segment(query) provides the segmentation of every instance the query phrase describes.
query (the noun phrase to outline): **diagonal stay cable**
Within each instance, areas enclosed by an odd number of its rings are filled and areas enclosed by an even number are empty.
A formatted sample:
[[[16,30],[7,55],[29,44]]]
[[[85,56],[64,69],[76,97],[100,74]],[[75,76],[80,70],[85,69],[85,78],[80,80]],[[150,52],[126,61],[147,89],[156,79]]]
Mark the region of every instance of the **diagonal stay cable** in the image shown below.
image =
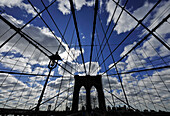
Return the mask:
[[[170,47],[165,43],[154,33],[152,32],[154,31],[152,31],[147,27],[139,20],[128,11],[125,9],[123,10],[128,14],[134,19],[138,22],[150,33],[161,43],[169,50],[170,50]],[[159,1],[155,4],[159,4],[161,1],[162,0],[157,0]],[[120,8],[121,6],[122,10],[124,8],[122,6],[118,4]],[[114,1],[116,0],[111,0],[114,2],[117,4],[118,3]]]
[[[99,38],[98,32],[96,28],[96,33],[98,42],[100,46],[99,45],[99,50],[101,48],[101,44]],[[109,84],[109,88],[111,92],[112,90],[111,83],[110,82],[108,74],[107,76],[106,76]],[[112,100],[114,104],[114,108],[115,107],[115,103],[114,98],[112,95]],[[107,70],[106,65],[104,61],[104,67],[106,71],[106,68]],[[102,59],[104,60],[104,57],[102,52]]]
[[[141,20],[136,20],[138,23],[129,33],[123,40],[115,49],[116,50],[127,38],[138,26],[138,25],[143,23],[141,22],[153,11],[160,2],[159,0],[150,10]],[[113,27],[111,32],[109,36],[106,40],[106,42],[102,50],[101,51],[102,53],[104,49],[108,40],[110,39],[111,34],[113,31],[117,23],[118,22],[116,22],[114,27]],[[121,5],[122,11],[124,11],[122,10],[129,12],[124,8],[126,7],[122,7]],[[117,2],[116,4],[120,6]],[[129,14],[131,14],[133,16],[130,12]],[[100,57],[100,56],[99,55],[99,57]]]
[[[62,33],[58,26],[57,25],[54,19],[48,9],[46,9],[47,12],[51,19],[58,31],[62,38],[63,41],[64,39],[64,41],[68,46],[68,44],[64,36],[65,36],[66,31],[70,22],[71,18],[72,15],[71,14],[66,25],[66,27],[63,34]],[[42,3],[45,8],[46,8],[46,6],[44,2],[42,1],[44,0],[41,0]],[[71,44],[70,46],[69,44],[68,48],[70,49]],[[72,59],[72,56],[70,55],[69,54],[68,52],[68,54],[69,56],[71,56],[72,60],[74,57]],[[71,53],[73,54],[72,50]],[[77,60],[76,59],[76,61],[77,61]]]
[[[49,57],[44,51],[40,49],[37,45],[41,46],[44,49],[53,55],[54,54],[44,47],[39,43],[34,40],[31,37],[24,33],[24,32],[21,31],[22,30],[16,27],[11,23],[1,16],[0,17],[7,24],[13,29],[17,32],[22,36],[24,35],[24,37],[28,42],[31,43],[32,45],[39,49],[41,52],[44,53],[45,55]],[[74,68],[67,64],[65,64],[72,68],[75,70]],[[31,39],[32,41],[28,40]],[[36,44],[32,43],[35,42]],[[39,15],[40,13],[38,13]],[[27,36],[28,38],[26,38]],[[60,67],[61,65],[59,65]],[[28,38],[30,38],[28,39]],[[32,41],[34,41],[32,42]],[[36,45],[36,44],[38,44]],[[19,30],[20,30],[20,31]],[[62,67],[63,68],[63,67]],[[65,69],[65,68],[64,69]]]
[[[13,29],[16,31],[18,31],[19,34],[24,38],[31,44],[38,49],[45,55],[48,57],[49,57],[47,53],[46,53],[42,50],[34,43],[25,36],[25,34],[23,34],[23,32],[17,30],[21,30],[19,29],[13,25],[13,24],[8,21],[3,17],[0,15],[0,19],[2,20]]]
[[[69,0],[70,2],[71,9],[73,17],[75,27],[78,40],[81,53],[81,55],[84,67],[85,72],[86,74],[86,70],[85,63],[83,53],[81,44],[79,32],[76,19],[74,6],[73,5],[73,1],[71,0]]]
[[[37,11],[37,13],[41,19],[48,28],[53,35],[60,44],[57,51],[58,53],[60,46],[61,48],[62,43],[63,42],[59,41],[58,37],[57,37],[49,26],[39,13],[37,10],[30,1],[31,0],[28,0],[28,1],[32,7],[35,11],[36,13]],[[63,47],[70,57],[74,60],[74,59],[69,53],[66,49],[67,48]],[[74,67],[69,66],[71,65],[65,64],[67,65],[72,68]],[[66,41],[64,37],[63,39]]]
[[[54,96],[45,101],[39,104],[42,105],[51,100],[55,98],[61,94],[65,92],[69,89],[73,88],[73,86],[71,87],[66,89]],[[32,110],[36,108],[36,106],[32,108],[30,109]]]
[[[19,29],[12,35],[3,43],[0,45],[0,49],[1,48],[9,41],[16,35],[19,33],[17,32],[19,32],[30,23],[37,17],[40,16],[38,15],[45,11],[45,9],[43,9],[43,10],[39,12],[40,13],[36,15],[29,21]],[[55,0],[45,8],[47,9],[53,4],[57,1]]]
[[[62,77],[59,87],[58,93],[60,93],[61,88],[64,78]],[[75,31],[73,31],[71,39],[70,46],[72,44],[73,38]],[[59,98],[58,96],[56,102],[54,106],[56,107],[56,106],[58,102],[58,98]],[[62,75],[66,74],[65,73],[65,70],[64,70]],[[68,58],[68,54],[66,59],[68,60],[69,56]],[[53,111],[57,110],[56,109],[55,107]],[[71,71],[72,71],[72,70],[71,69]],[[71,77],[70,76],[70,78],[71,78]]]
[[[55,109],[59,107],[63,102],[64,104],[64,101],[68,99],[70,95],[74,94],[73,93],[69,94],[65,99],[64,97],[63,101],[60,102],[55,108]]]
[[[13,72],[9,71],[0,71],[0,73],[11,74],[18,75],[22,75],[35,76],[48,76],[46,75],[40,74],[26,73]],[[54,76],[50,75],[50,77],[63,77],[61,76]]]
[[[106,73],[118,63],[123,59],[137,47],[139,46],[137,45],[139,45],[151,35],[151,33],[149,33],[135,45],[133,46],[135,47],[133,47],[124,55],[115,63],[114,62],[114,66],[113,64],[109,69],[105,71],[102,75]],[[164,18],[156,27],[152,29],[152,32],[156,31],[156,29],[158,29],[170,16],[170,14]],[[112,54],[112,53],[111,52],[111,54]]]
[[[98,8],[98,0],[95,0],[95,6],[94,11],[95,9],[94,14],[93,26],[92,39],[91,46],[90,59],[89,70],[89,74],[90,76],[90,71],[92,58],[93,52],[94,40],[95,32],[96,24],[96,20]]]
[[[117,50],[120,46],[120,44],[121,46],[123,42],[132,34],[139,25],[140,24],[141,24],[144,19],[153,11],[160,2],[159,0],[150,10],[139,22],[138,20],[138,23],[126,36],[116,47],[111,53],[108,57],[104,58],[106,59],[100,64],[100,67],[103,63],[104,62],[109,58],[111,54]],[[123,9],[122,6],[121,8]],[[125,8],[124,10],[126,10]],[[130,13],[129,12],[129,14],[130,14]],[[107,40],[108,42],[108,39]]]
[[[129,105],[127,103],[112,93],[108,90],[104,88],[105,91],[109,93],[122,102],[127,105]],[[129,107],[135,110],[137,110],[135,108],[130,105],[129,106]]]
[[[116,3],[116,6],[114,10],[111,18],[109,22],[109,24],[107,28],[106,33],[106,35],[111,25],[111,23],[116,12],[118,5]],[[101,46],[103,45],[105,37],[107,36],[105,35],[104,34],[104,38],[103,38]],[[102,49],[100,48],[97,54],[97,58],[98,57],[99,51]],[[100,17],[99,16],[98,14],[99,21],[101,21]],[[121,0],[118,0],[118,4],[120,1]]]
[[[126,93],[125,89],[123,85],[122,80],[119,74],[118,73],[118,69],[116,65],[115,66],[116,73],[119,75],[117,75],[119,80],[121,84],[121,89],[122,87],[123,92],[126,102],[128,105],[129,108],[129,103]],[[108,46],[110,53],[111,53],[111,48],[107,40],[106,43]],[[115,57],[114,59],[113,54],[111,54],[111,56],[113,63],[115,63]],[[103,33],[106,35],[106,33],[103,27],[102,22],[101,24]],[[126,5],[128,1],[127,0],[124,6],[126,6]],[[107,36],[106,39],[108,40]],[[118,15],[121,16],[121,15],[122,14]],[[119,19],[119,18],[118,17],[118,19]],[[112,32],[111,31],[111,33],[112,33]]]
[[[51,59],[51,57],[41,49],[34,43],[30,40],[20,31],[18,33],[24,38],[31,44],[39,50],[46,56],[50,59]],[[1,19],[13,29],[16,31],[18,31],[18,28],[16,27],[4,18],[0,15],[0,19]],[[73,74],[61,65],[59,63],[57,64],[65,70],[72,75],[73,75]]]
[[[158,67],[154,68],[144,69],[132,71],[123,72],[114,74],[110,74],[107,76],[111,76],[121,74],[127,74],[139,72],[149,71],[154,70],[163,69],[170,68],[170,66],[161,66],[163,67]]]
[[[55,26],[62,37],[62,40],[63,38],[66,44],[67,44],[66,40],[64,38],[65,33],[71,18],[71,14],[70,16],[65,30],[63,34],[62,33],[54,20],[54,19],[48,9],[46,9],[47,12]],[[41,0],[42,3],[45,8],[46,8],[46,6],[44,2],[42,1],[44,0]]]
[[[119,74],[116,65],[115,64],[116,72],[118,73],[116,75],[118,75],[120,82],[122,81],[120,80],[120,76]],[[111,49],[109,44],[107,40],[106,43],[108,44],[109,49],[111,53]],[[105,35],[107,34],[105,32],[103,28],[103,26],[101,22],[102,29]],[[114,59],[112,54],[112,60],[113,60],[113,62],[115,63]],[[126,95],[124,91],[124,88],[122,88],[125,95],[125,98],[128,99],[126,98]],[[121,83],[122,86],[122,83]],[[107,38],[106,38],[107,39]],[[127,101],[127,100],[126,100]],[[128,103],[128,102],[127,103]]]
[[[118,20],[119,22],[121,15],[122,17],[123,11],[125,8],[128,2],[128,0],[126,0],[126,2],[123,7],[114,25],[112,28],[112,29],[107,39],[106,36],[107,33],[103,34],[105,35],[103,39],[103,41],[106,37],[106,43],[104,45],[102,50],[100,51],[99,49],[100,53],[99,55],[97,55],[98,57],[98,61],[100,56],[101,56],[101,54],[103,51],[106,45],[106,44],[110,38],[114,30],[118,23]],[[99,21],[101,22],[99,15],[98,18],[99,16]],[[99,53],[99,52],[98,51],[98,53]]]

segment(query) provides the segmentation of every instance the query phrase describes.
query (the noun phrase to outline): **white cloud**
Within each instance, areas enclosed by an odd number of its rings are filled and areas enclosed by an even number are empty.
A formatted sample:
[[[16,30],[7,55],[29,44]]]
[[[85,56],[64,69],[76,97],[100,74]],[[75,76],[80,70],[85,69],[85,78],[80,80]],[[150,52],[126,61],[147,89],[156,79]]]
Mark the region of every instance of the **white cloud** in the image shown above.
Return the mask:
[[[83,36],[82,39],[85,39],[85,36]]]
[[[3,92],[3,94],[5,99],[3,100],[7,99],[8,96],[11,96],[8,98],[12,100],[7,101],[6,104],[10,106],[18,105],[17,103],[19,99],[21,101],[19,102],[26,101],[28,100],[28,98],[27,96],[29,96],[30,99],[32,99],[36,96],[38,96],[40,95],[36,93],[37,90],[36,89],[32,90],[30,89],[32,88],[28,87],[28,85],[24,83],[19,79],[21,78],[16,78],[13,76],[9,74],[1,74],[0,77],[1,75],[1,79],[0,79],[2,83],[0,84],[2,84],[0,90],[2,95]],[[33,105],[35,103],[31,101],[30,103]],[[25,96],[23,97],[20,99],[21,96]],[[23,107],[22,105],[20,108]],[[24,78],[23,76],[22,78]],[[6,107],[8,107],[7,105]]]
[[[57,0],[58,2],[58,9],[65,15],[70,14],[70,4],[69,0]],[[78,11],[81,10],[82,7],[85,6],[91,7],[94,6],[95,1],[93,0],[89,1],[83,0],[75,0],[73,1],[75,5],[75,9]]]
[[[153,27],[152,28],[156,26],[158,23],[159,25],[160,20],[161,22],[163,18],[164,18],[169,14],[170,10],[169,8],[168,10],[168,6],[170,3],[170,1],[162,1],[158,7],[155,11],[155,13],[152,18],[150,22],[150,25],[153,25],[149,27],[149,28]],[[169,29],[169,25],[166,21],[163,25],[160,25],[162,26],[155,31],[157,32],[163,36],[163,38],[165,34],[170,33]],[[167,20],[170,21],[170,19]]]
[[[22,38],[19,40],[17,39],[21,37],[18,35],[14,37],[2,48],[2,52],[7,52],[9,51],[13,54],[5,56],[9,58],[3,58],[4,65],[5,67],[9,67],[11,68],[15,65],[16,65],[13,69],[15,70],[22,71],[25,66],[27,66],[27,67],[24,72],[37,72],[35,69],[35,71],[30,68],[32,68],[31,66],[36,64],[40,64],[42,66],[48,65],[49,59],[42,54],[41,54],[39,50],[35,49],[35,47],[27,42],[24,38]],[[59,48],[59,54],[63,60],[63,61],[67,61],[71,62],[77,58],[80,54],[80,50],[72,48],[69,49],[68,45],[64,43],[60,37],[56,37],[58,38],[58,40],[52,35],[48,28],[44,27],[38,27],[31,24],[24,28],[24,32],[26,33],[39,43],[44,46],[47,46],[46,48],[48,49],[55,54],[56,50],[58,50],[58,46]],[[4,17],[11,22],[11,21],[16,23],[20,25],[20,26],[24,25],[23,21],[15,19],[15,18],[9,15],[5,14],[3,14],[3,18]],[[0,22],[0,25],[4,27],[4,28],[0,30],[2,33],[3,31],[8,29],[8,26],[6,25],[2,22]],[[9,38],[6,33],[6,35],[2,37],[1,42],[4,42],[5,39]],[[11,29],[8,33],[8,35],[12,35],[13,33],[13,31]],[[20,54],[20,57],[15,57],[16,54]],[[52,47],[47,48],[49,47],[48,46],[56,46],[56,48]],[[18,59],[20,61],[18,62],[15,64]],[[4,62],[10,62],[10,64],[6,63]],[[17,42],[18,40],[18,42],[17,44],[14,43]],[[11,50],[11,46],[13,46],[12,48]],[[1,54],[2,56],[4,55],[2,54]],[[59,44],[61,43],[62,45]]]
[[[137,100],[134,96],[138,97],[138,99],[139,103],[144,105],[145,104],[140,102],[144,97],[146,103],[149,108],[154,109],[153,105],[150,104],[153,99],[153,103],[157,104],[156,108],[162,110],[166,110],[158,105],[163,105],[164,104],[167,109],[169,106],[169,95],[167,94],[169,89],[170,89],[170,83],[169,85],[170,80],[168,78],[169,73],[169,69],[161,69],[163,70],[158,70],[142,72],[138,73],[128,74],[123,74],[121,75],[128,99],[131,102],[133,102],[135,98]],[[152,36],[149,36],[147,40],[145,41],[125,58],[123,63],[120,62],[120,66],[119,68],[118,62],[117,66],[119,70],[124,72],[138,68],[143,68],[141,69],[157,67],[170,64],[169,63],[169,52],[157,39]],[[146,20],[148,24],[153,24],[153,22],[157,19],[156,23],[151,27],[149,28],[151,29],[157,25],[164,17],[166,17],[169,12],[163,13],[161,12],[163,11],[167,8],[167,4],[169,4],[169,1],[163,1],[154,11],[152,15],[154,17],[149,17],[150,21]],[[164,39],[168,44],[170,44],[170,40],[168,34],[170,33],[168,27],[169,29],[169,25],[166,21],[161,27],[157,29],[155,34],[159,33]],[[142,14],[142,10],[140,10],[146,7],[146,6],[150,7],[154,6],[151,4],[146,2],[143,7],[139,8],[132,13],[141,19],[143,17],[137,16],[139,14],[137,13]],[[133,43],[126,46],[125,46],[123,51],[120,55],[120,57],[124,56],[132,47],[136,45],[137,42],[133,42]],[[156,18],[161,15],[159,14],[163,14],[164,15],[160,18]],[[142,105],[142,109],[146,109],[146,107]],[[124,30],[119,30],[120,34]],[[162,58],[167,62],[165,65],[165,63],[162,59]],[[113,64],[110,64],[109,67],[113,66]],[[161,102],[162,99],[163,103],[163,104]],[[137,102],[137,101],[135,103],[139,104]],[[151,65],[153,64],[154,66]],[[154,89],[156,88],[157,90]]]
[[[6,104],[5,108],[8,108],[8,105],[11,106],[18,108],[24,108],[29,109],[31,105],[31,108],[35,106],[35,103],[38,103],[38,100],[43,87],[44,86],[40,83],[44,82],[44,78],[40,77],[31,77],[27,79],[25,78],[27,77],[17,78],[9,74],[0,74],[0,81],[3,82],[0,88],[1,93],[0,91],[1,100],[2,100],[4,101],[2,102]],[[43,99],[43,101],[47,100],[52,97],[56,95],[57,93],[57,92],[56,88],[54,88],[50,87],[50,83],[49,83],[46,88]],[[55,98],[44,104],[48,106],[50,103],[53,107],[54,106],[56,99],[57,98]],[[66,92],[65,94],[64,92],[62,95],[61,93],[61,98],[63,98],[67,96]],[[65,90],[67,88],[62,88],[61,91]],[[0,107],[4,107],[2,106],[4,105],[0,103]],[[8,97],[10,97],[9,98],[6,103],[5,102]],[[66,84],[64,81],[62,86]],[[40,107],[41,111],[43,108],[44,107]],[[59,79],[60,81],[62,80],[60,79]],[[72,91],[72,89],[69,90]],[[51,83],[53,82],[52,80]],[[24,78],[26,79],[23,79]],[[26,81],[23,81],[24,80]]]
[[[71,62],[77,58],[80,54],[81,53],[79,49],[72,48],[60,54],[60,57],[64,60],[62,61],[66,61]],[[68,56],[68,54],[69,54],[69,55]]]
[[[167,109],[169,106],[169,96],[168,92],[167,87],[170,88],[169,78],[168,77],[169,73],[169,69],[165,69],[165,70],[158,71],[154,71],[152,75],[143,75],[141,76],[139,75],[135,77],[134,75],[130,74],[122,75],[123,77],[123,83],[129,102],[133,102],[135,100],[138,105],[139,105],[138,102],[142,105],[143,103],[142,108],[143,110],[147,108],[144,106],[145,102],[147,106],[148,107],[155,110],[152,104],[152,102],[155,104],[157,104],[156,107],[157,110],[164,110],[165,112],[165,109],[157,106],[162,105],[161,99],[163,102],[163,103]],[[142,104],[141,102],[141,100],[145,100],[144,101]],[[133,105],[132,103],[131,105]],[[143,78],[144,77],[146,78]]]
[[[69,87],[69,80],[71,84],[72,80],[73,82],[73,77],[71,76],[69,77],[62,77],[55,79],[57,80],[51,81],[49,82],[48,85],[49,86],[52,88],[59,89],[60,85],[61,83],[62,85],[61,86],[61,90],[63,90]],[[63,78],[63,79],[62,80],[62,78]]]
[[[137,23],[133,18],[124,11],[121,16],[119,20],[115,29],[117,32],[119,34],[123,32],[126,32],[131,30]],[[132,15],[136,17],[138,20],[142,19],[145,14],[152,8],[153,4],[151,3],[145,2],[143,6],[139,7],[139,8],[132,12]],[[109,16],[107,20],[107,25],[110,22],[112,15],[116,6],[114,2],[111,0],[107,1],[106,2],[106,10],[109,14]],[[121,11],[121,9],[119,6],[116,11],[114,18],[113,16],[113,20],[114,24],[116,22],[119,15]]]
[[[79,10],[83,7],[82,6],[86,4],[86,0],[74,0],[75,5],[77,10]]]
[[[31,16],[35,16],[37,14],[34,10],[30,4],[27,4],[22,1],[24,0],[9,0],[11,1],[7,0],[1,0],[0,2],[0,6],[3,7],[10,7],[8,8],[18,7],[25,10],[27,13],[33,15]],[[36,9],[39,11],[39,10],[37,7]]]
[[[2,7],[6,6],[12,8],[10,7],[16,6],[21,3],[22,3],[23,0],[11,0],[9,1],[5,0],[1,0],[0,2],[0,6],[4,6]]]
[[[46,57],[38,50],[32,45],[27,42],[24,38],[22,38],[18,41],[21,35],[17,35],[11,39],[6,45],[2,47],[0,56],[4,56],[1,59],[1,65],[5,68],[11,69],[11,71],[23,72],[27,73],[40,74],[47,74],[49,70],[47,67],[49,61],[50,60]],[[11,99],[16,99],[7,103],[9,105],[14,106],[18,105],[17,108],[23,108],[23,104],[27,104],[27,110],[30,106],[34,106],[38,101],[38,99],[42,90],[43,85],[44,81],[47,78],[43,77],[30,77],[26,80],[27,84],[24,84],[23,79],[18,79],[13,76],[9,75],[9,77],[4,82],[3,86],[0,90],[1,92],[6,91],[6,94],[3,94],[4,98],[4,102],[7,96],[9,96],[10,92],[7,92],[11,90],[15,85],[16,84],[18,80],[18,83],[15,89],[12,93]],[[67,60],[72,64],[73,59],[76,59],[80,54],[80,50],[72,48],[69,49],[68,45],[64,43],[60,37],[58,37],[58,41],[53,36],[50,32],[46,27],[38,27],[31,24],[28,25],[28,26],[24,28],[24,32],[26,33],[39,43],[44,46],[57,46],[54,48],[47,47],[51,52],[55,53],[58,48],[57,47],[60,43],[59,42],[62,44],[59,49],[59,54],[64,61]],[[58,88],[60,84],[50,80],[45,92],[43,99],[44,100],[45,100],[57,94],[56,89],[53,88],[49,85],[56,84]],[[17,19],[11,16],[6,14],[2,14],[3,18],[4,17],[11,22],[15,22],[15,25],[20,27],[24,25],[23,21]],[[8,33],[1,37],[0,43],[1,42],[2,43],[11,36],[14,32],[13,30],[9,30]],[[4,27],[0,29],[0,33],[4,34],[4,31],[10,28],[2,21],[0,21],[0,26]],[[21,95],[23,96],[17,105],[17,100],[19,100],[20,96]],[[69,52],[71,56],[70,55],[69,57],[67,52]],[[72,85],[75,83],[71,80]],[[53,70],[52,75],[54,75],[54,71]],[[52,103],[53,107],[55,102]],[[66,83],[65,78],[63,84],[65,81]],[[9,84],[9,83],[13,83],[14,84]],[[4,54],[6,54],[5,58]],[[6,88],[5,90],[2,88]],[[64,89],[66,88],[62,88],[62,90]],[[20,90],[20,92],[17,91]],[[17,93],[17,95],[14,94]],[[43,108],[42,106],[41,109]]]
[[[109,77],[105,76],[102,76],[102,78],[103,88],[107,88],[105,89],[110,90],[110,86],[111,86],[112,91],[113,90],[117,90],[121,89],[120,83],[116,77],[107,76]],[[110,82],[110,85],[109,84]]]
[[[119,62],[118,64],[116,64],[116,67],[117,67],[118,71],[121,71],[124,70],[126,67],[125,66],[126,66],[126,63],[125,62]],[[112,69],[115,68],[115,67],[112,66],[115,64],[113,63],[109,65],[109,68],[110,68]],[[112,67],[112,68],[111,67]]]
[[[101,68],[101,66],[100,68],[98,62],[91,62],[90,73],[90,75],[97,75],[97,74]],[[89,68],[90,62],[86,62],[85,65],[87,73],[88,75],[89,73]],[[82,66],[83,68],[83,65]],[[83,70],[84,72],[84,69]]]
[[[58,0],[59,4],[58,2],[58,8],[64,15],[69,14],[70,14],[70,5],[69,0]]]
[[[72,74],[78,73],[80,75],[85,75],[84,65],[82,64],[71,62],[68,62],[61,64],[62,66],[63,67],[69,71],[70,72],[72,72]],[[97,75],[97,74],[101,68],[101,66],[100,68],[98,62],[91,62],[91,68],[90,75]],[[58,71],[60,75],[70,76],[70,73],[69,73],[62,68],[60,67],[59,66]],[[89,74],[89,62],[86,62],[85,65],[86,69],[86,73]],[[69,66],[67,65],[65,64],[69,64]]]

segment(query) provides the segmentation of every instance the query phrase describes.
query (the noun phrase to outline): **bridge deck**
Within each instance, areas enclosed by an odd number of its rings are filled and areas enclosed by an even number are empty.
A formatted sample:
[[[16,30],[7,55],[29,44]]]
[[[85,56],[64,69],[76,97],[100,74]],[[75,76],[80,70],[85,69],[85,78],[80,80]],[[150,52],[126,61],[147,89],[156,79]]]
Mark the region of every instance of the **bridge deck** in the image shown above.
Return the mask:
[[[39,116],[143,116],[141,115],[146,116],[170,116],[170,112],[121,112],[109,111],[105,112],[99,111],[92,111],[89,113],[86,111],[79,111],[75,113],[73,113],[70,111],[39,111],[39,112],[27,110],[17,109],[6,109],[0,108],[0,116],[12,115],[16,116],[20,115],[19,116],[23,115],[21,116],[36,116],[34,115]]]

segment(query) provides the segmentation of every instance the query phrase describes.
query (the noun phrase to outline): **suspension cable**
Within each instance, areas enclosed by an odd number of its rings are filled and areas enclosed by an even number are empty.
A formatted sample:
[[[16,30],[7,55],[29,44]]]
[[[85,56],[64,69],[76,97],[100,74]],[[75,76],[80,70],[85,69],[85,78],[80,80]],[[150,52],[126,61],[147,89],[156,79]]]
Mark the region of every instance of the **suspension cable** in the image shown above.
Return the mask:
[[[140,25],[142,21],[150,14],[159,3],[161,1],[158,1],[150,10],[140,21],[139,20],[137,24],[127,35],[117,46],[111,53],[100,65],[100,67],[103,63],[104,62],[108,59],[111,54],[116,51],[121,44],[132,34],[139,25],[139,23]],[[122,9],[125,7],[121,7]],[[117,5],[121,6],[118,4],[117,4]],[[126,10],[125,8],[124,10]],[[129,12],[129,14],[130,14],[130,13]],[[107,40],[108,42],[108,39]],[[104,49],[104,48],[103,47],[103,49]],[[99,58],[99,57],[98,56],[98,58]]]
[[[90,76],[90,71],[92,58],[93,52],[94,38],[95,34],[96,22],[97,13],[98,9],[98,0],[95,0],[95,4],[94,13],[93,28],[92,37],[91,46],[90,59],[89,70],[89,74]]]
[[[108,38],[107,39],[106,36],[107,33],[103,34],[105,35],[103,39],[105,39],[106,37],[106,43],[105,43],[103,48],[100,52],[102,53],[106,45],[106,44],[110,38],[114,30],[118,23],[118,20],[119,22],[121,15],[122,17],[123,11],[125,8],[128,2],[128,0],[126,0],[126,2],[119,15],[114,25],[115,26],[113,26]],[[98,58],[99,60],[99,58],[101,55],[102,54],[98,55],[97,54]],[[100,21],[101,23],[101,20]],[[98,51],[98,53],[99,53],[99,52]]]
[[[130,53],[131,53],[132,49],[133,50],[145,40],[152,34],[150,33],[149,33],[142,39],[132,48],[124,55],[113,65],[107,70],[102,74],[102,75],[107,72],[112,68],[119,62],[123,59]],[[170,14],[162,20],[156,27],[152,29],[152,33],[153,32],[165,22],[170,16]],[[112,53],[109,55],[110,56]]]
[[[78,41],[81,53],[81,55],[84,67],[85,74],[88,74],[86,72],[86,68],[84,58],[81,44],[79,32],[78,28],[77,23],[75,12],[74,6],[73,5],[73,1],[71,0],[69,0],[70,4],[73,17],[75,27]]]
[[[134,19],[138,22],[150,33],[160,42],[163,44],[161,45],[164,45],[169,51],[170,49],[170,47],[165,43],[155,34],[154,34],[152,30],[148,29],[148,27],[147,27],[139,20],[129,12],[120,5],[118,4],[120,8],[121,6],[122,10],[123,8],[126,13],[127,13]],[[161,1],[162,0],[157,0],[159,1],[155,4],[158,5]],[[114,2],[117,4],[118,3],[114,1],[116,0],[111,0]],[[156,6],[155,5],[155,7],[156,7]],[[167,20],[167,19],[166,18],[166,20]]]
[[[19,29],[12,35],[10,35],[12,36],[8,38],[4,43],[0,45],[0,49],[9,41],[17,34],[25,27],[30,23],[37,17],[40,16],[38,15],[45,11],[45,9],[44,9],[41,11],[36,15],[29,21],[23,26]],[[55,0],[45,8],[48,8],[57,1]],[[0,14],[0,16],[1,16],[1,15]]]

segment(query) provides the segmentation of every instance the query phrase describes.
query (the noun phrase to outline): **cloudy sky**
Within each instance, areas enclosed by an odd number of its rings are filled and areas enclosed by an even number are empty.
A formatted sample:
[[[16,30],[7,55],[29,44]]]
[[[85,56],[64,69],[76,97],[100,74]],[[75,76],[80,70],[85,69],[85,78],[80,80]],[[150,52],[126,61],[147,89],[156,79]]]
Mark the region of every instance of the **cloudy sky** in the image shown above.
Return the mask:
[[[161,39],[170,48],[170,17],[153,33],[149,35],[144,41],[129,53],[128,52],[140,41],[153,29],[166,17],[170,14],[170,1],[168,0],[145,0],[98,0],[98,7],[96,25],[96,29],[94,37],[94,45],[92,55],[92,60],[90,65],[90,59],[94,16],[95,0],[73,0],[80,40],[83,49],[80,49],[75,27],[72,13],[70,9],[70,4],[69,0],[43,0],[39,1],[31,0],[0,0],[0,15],[16,27],[22,29],[21,33],[25,35],[31,42],[29,42],[12,28],[9,27],[4,21],[0,20],[0,68],[0,108],[19,108],[30,109],[35,107],[37,103],[47,76],[49,71],[48,66],[50,60],[47,56],[58,53],[63,61],[58,61],[58,65],[52,72],[46,88],[42,102],[46,102],[39,109],[46,110],[48,105],[52,105],[52,109],[61,110],[65,109],[66,105],[71,107],[73,90],[74,82],[74,75],[102,75],[103,86],[106,99],[106,105],[114,106],[124,105],[124,103],[117,99],[116,96],[126,102],[120,81],[121,79],[130,105],[135,108],[141,110],[147,109],[152,110],[160,110],[169,111],[170,101],[170,67],[170,52],[157,38]],[[85,89],[81,88],[80,95],[79,106],[85,105]],[[98,95],[94,87],[91,90],[92,99]],[[138,24],[137,20],[142,20],[142,25]],[[2,43],[11,38],[6,44]],[[154,70],[144,70],[155,68]],[[82,54],[84,59],[84,64],[82,58]],[[94,104],[97,105],[97,99]],[[125,10],[121,11],[124,6]],[[110,93],[114,94],[113,98]],[[42,14],[38,15],[39,11]],[[59,97],[54,97],[59,94]],[[48,9],[44,10],[46,6]]]

